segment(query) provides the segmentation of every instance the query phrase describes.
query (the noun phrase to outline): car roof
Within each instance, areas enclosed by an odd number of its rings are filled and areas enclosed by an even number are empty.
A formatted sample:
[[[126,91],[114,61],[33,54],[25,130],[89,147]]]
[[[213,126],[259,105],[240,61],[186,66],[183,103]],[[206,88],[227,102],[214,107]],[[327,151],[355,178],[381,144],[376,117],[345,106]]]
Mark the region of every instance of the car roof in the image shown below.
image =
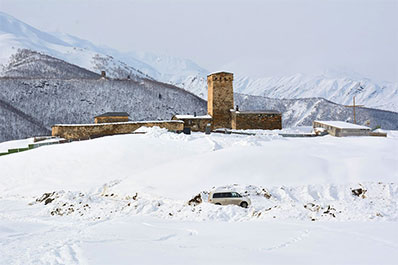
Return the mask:
[[[214,190],[210,192],[214,194],[215,193],[227,193],[234,192],[239,193],[239,192],[232,190]]]

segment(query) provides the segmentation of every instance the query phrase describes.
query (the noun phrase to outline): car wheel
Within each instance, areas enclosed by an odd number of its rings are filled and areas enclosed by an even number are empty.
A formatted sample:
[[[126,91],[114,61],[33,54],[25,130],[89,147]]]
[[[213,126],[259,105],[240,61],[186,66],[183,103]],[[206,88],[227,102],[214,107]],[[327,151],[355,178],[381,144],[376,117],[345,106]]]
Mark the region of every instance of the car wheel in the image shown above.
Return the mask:
[[[248,207],[248,203],[246,202],[241,202],[240,206],[244,208],[247,208]]]

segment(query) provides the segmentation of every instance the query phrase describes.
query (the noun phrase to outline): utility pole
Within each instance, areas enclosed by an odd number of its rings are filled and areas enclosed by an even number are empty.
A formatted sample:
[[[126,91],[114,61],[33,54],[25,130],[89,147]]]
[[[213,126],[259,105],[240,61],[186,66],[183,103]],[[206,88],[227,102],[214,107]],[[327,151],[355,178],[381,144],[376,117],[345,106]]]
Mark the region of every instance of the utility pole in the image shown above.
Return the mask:
[[[355,108],[358,107],[364,107],[364,105],[356,105],[355,102],[355,96],[353,96],[353,105],[345,105],[345,107],[352,107],[353,109],[353,119],[355,125],[356,123],[356,112]]]

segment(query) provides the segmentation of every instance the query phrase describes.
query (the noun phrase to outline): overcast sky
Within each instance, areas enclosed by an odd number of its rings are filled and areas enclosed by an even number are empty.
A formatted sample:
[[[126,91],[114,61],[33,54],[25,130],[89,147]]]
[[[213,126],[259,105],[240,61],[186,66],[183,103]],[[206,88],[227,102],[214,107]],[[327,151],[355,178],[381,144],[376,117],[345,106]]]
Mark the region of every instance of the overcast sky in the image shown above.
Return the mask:
[[[398,0],[389,1],[377,0],[370,1],[362,0],[325,1],[319,0],[304,1],[282,0],[244,0],[240,1],[228,0],[144,0],[140,1],[126,0],[0,0],[0,10],[44,31],[57,31],[71,34],[98,44],[109,46],[124,51],[147,51],[189,58],[211,71],[224,69],[245,75],[258,76],[288,75],[298,73],[319,74],[326,70],[355,73],[375,79],[398,82]]]

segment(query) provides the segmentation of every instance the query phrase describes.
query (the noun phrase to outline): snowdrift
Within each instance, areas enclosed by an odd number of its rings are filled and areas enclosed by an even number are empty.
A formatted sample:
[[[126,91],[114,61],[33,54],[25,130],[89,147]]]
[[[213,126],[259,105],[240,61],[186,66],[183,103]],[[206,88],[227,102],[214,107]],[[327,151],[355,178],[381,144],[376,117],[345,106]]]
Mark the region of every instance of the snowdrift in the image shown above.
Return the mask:
[[[398,136],[397,131],[389,131],[388,138],[366,137],[355,137],[339,138],[327,136],[308,139],[282,138],[275,132],[258,134],[254,136],[194,133],[189,135],[171,133],[159,128],[148,129],[146,134],[103,137],[98,139],[44,147],[21,153],[0,157],[2,176],[0,183],[2,197],[28,198],[30,204],[49,215],[62,216],[73,216],[77,218],[100,219],[122,214],[139,214],[178,219],[239,221],[255,218],[265,219],[272,218],[313,220],[326,219],[353,220],[368,220],[372,219],[397,220],[398,216],[396,206],[398,191],[396,180],[398,176],[397,164]],[[213,188],[224,187],[235,190],[252,199],[253,205],[247,210],[234,206],[217,206],[207,203],[207,195]],[[198,203],[189,201],[199,193],[200,199]]]

